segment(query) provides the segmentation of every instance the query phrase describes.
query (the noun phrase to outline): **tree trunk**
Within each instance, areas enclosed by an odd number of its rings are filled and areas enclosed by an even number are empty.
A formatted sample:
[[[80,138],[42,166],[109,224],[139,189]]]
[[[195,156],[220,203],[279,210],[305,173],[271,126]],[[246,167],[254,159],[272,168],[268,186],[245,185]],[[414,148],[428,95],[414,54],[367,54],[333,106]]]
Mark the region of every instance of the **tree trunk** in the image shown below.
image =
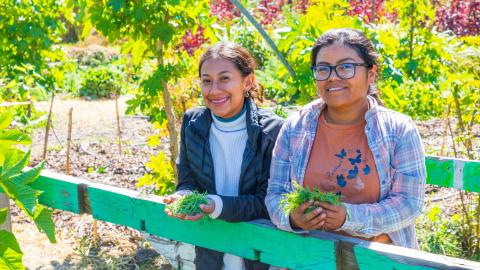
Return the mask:
[[[169,132],[170,142],[170,158],[171,164],[176,176],[177,172],[175,161],[179,153],[178,139],[178,134],[176,126],[176,119],[173,108],[170,94],[168,90],[167,80],[162,77],[160,81],[162,88],[162,94],[164,106],[164,110],[166,114],[167,120],[167,127]],[[163,55],[163,42],[159,40],[157,54],[157,58],[158,68],[163,68],[164,64]]]
[[[0,230],[5,230],[9,232],[12,232],[12,228],[10,211],[9,206],[9,199],[8,195],[4,193],[0,193],[0,209],[7,208],[7,216],[5,222],[2,224],[0,224]]]

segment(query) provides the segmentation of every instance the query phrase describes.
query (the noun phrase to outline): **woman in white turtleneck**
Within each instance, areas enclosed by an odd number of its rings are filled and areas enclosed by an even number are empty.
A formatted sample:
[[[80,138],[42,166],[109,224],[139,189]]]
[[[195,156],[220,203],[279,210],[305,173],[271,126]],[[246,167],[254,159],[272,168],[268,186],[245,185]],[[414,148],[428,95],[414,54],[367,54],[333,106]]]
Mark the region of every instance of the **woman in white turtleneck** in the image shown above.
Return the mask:
[[[169,204],[185,194],[194,190],[208,193],[209,203],[200,207],[203,213],[192,216],[178,215],[174,217],[186,220],[195,221],[205,215],[231,222],[245,221],[269,217],[264,202],[269,175],[271,155],[276,138],[283,121],[271,112],[257,108],[253,99],[257,97],[261,86],[256,82],[254,74],[255,64],[254,59],[247,50],[236,44],[230,43],[220,43],[206,50],[200,61],[199,70],[202,93],[207,108],[194,108],[186,112],[182,123],[180,153],[177,163],[179,176],[176,194],[165,197],[164,202]],[[196,246],[196,267],[200,270],[219,270],[268,269],[268,265]],[[167,214],[173,216],[167,209]]]

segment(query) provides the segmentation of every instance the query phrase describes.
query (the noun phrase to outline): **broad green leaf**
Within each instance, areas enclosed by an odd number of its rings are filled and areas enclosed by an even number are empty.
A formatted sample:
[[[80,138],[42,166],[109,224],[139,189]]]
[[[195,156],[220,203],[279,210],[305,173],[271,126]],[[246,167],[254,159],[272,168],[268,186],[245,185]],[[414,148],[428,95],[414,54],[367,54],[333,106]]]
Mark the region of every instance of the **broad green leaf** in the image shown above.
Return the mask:
[[[23,156],[15,165],[11,166],[11,164],[4,164],[2,174],[1,176],[3,180],[11,177],[21,172],[24,167],[29,163],[31,150],[30,152],[30,149],[28,152],[23,155]]]
[[[22,258],[23,254],[15,237],[12,233],[5,231],[0,231],[0,269],[4,269],[19,270],[25,269],[22,263]]]
[[[132,64],[134,65],[138,65],[142,63],[143,58],[144,54],[147,49],[147,47],[146,43],[142,40],[138,40],[136,41],[135,41],[132,47],[131,54],[132,52]]]
[[[40,173],[44,166],[44,162],[43,161],[33,168],[27,171],[23,172],[22,173],[11,178],[15,183],[19,183],[24,185],[28,185],[34,182],[38,177]]]
[[[38,196],[42,193],[26,185],[16,183],[9,179],[0,181],[0,188],[4,190],[11,199],[13,199],[16,204],[26,212],[26,214],[32,217],[35,211],[35,207],[37,206]]]
[[[6,219],[8,213],[8,209],[7,207],[5,208],[0,209],[0,225],[4,223]]]
[[[30,140],[29,136],[18,130],[7,130],[7,131],[0,133],[0,145],[2,145],[9,146],[17,144],[24,144],[26,145],[31,143],[31,138]]]
[[[55,227],[54,223],[52,219],[52,210],[45,207],[41,205],[38,205],[36,211],[34,219],[34,221],[38,229],[46,234],[51,243],[56,243],[55,232]]]
[[[8,111],[1,114],[0,115],[0,131],[2,131],[9,127],[10,123],[13,121],[14,117],[14,116],[10,111],[9,113]]]
[[[4,178],[3,174],[5,174],[3,172],[11,168],[17,164],[19,160],[21,160],[24,154],[21,150],[15,148],[11,148],[5,147],[0,145],[0,150],[4,151],[0,154],[0,155],[2,170],[1,169],[2,174],[0,179]]]
[[[112,7],[112,9],[115,13],[119,12],[122,8],[125,8],[125,1],[123,0],[109,0],[106,5]]]

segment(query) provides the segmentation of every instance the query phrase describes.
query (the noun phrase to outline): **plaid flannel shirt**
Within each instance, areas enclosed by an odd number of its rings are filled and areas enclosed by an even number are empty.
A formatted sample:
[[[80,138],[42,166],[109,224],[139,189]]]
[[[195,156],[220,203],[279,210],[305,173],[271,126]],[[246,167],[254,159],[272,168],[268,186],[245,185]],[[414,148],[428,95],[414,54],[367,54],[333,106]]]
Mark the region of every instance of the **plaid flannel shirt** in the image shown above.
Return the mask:
[[[419,134],[412,120],[407,116],[380,106],[373,98],[368,97],[370,107],[365,116],[366,122],[365,131],[369,147],[372,152],[378,173],[380,184],[380,197],[378,203],[364,204],[355,204],[343,203],[346,209],[347,215],[346,221],[339,230],[344,231],[352,235],[369,238],[384,233],[388,234],[394,245],[418,249],[414,226],[416,217],[421,213],[423,207],[426,172],[424,153]],[[316,100],[289,117],[283,126],[278,136],[273,152],[268,189],[265,201],[272,221],[279,229],[295,232],[290,225],[289,216],[278,207],[283,194],[293,191],[292,181],[296,181],[302,186],[310,152],[314,141],[319,115],[326,105],[320,100]]]

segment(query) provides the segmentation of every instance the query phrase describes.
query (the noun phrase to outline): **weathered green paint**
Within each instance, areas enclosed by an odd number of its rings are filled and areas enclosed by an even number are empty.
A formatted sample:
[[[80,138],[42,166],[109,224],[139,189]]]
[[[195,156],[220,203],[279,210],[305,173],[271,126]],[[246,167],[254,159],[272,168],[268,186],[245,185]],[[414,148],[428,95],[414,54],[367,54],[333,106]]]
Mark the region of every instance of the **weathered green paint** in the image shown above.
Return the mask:
[[[463,189],[469,191],[471,191],[480,192],[480,162],[469,162],[464,165],[463,174]]]
[[[40,204],[53,208],[80,214],[80,206],[78,198],[78,188],[81,183],[90,183],[73,177],[44,170],[36,181],[31,184],[32,187],[43,192],[39,198]],[[4,192],[0,188],[0,192]]]
[[[76,178],[44,171],[33,187],[44,191],[40,198],[40,202],[47,206],[80,214],[82,208],[90,209],[94,218],[126,226],[158,236],[209,248],[251,259],[258,259],[269,264],[292,269],[337,269],[337,259],[335,255],[335,246],[340,260],[346,265],[358,263],[360,269],[480,269],[479,263],[434,255],[430,259],[428,253],[416,254],[421,252],[408,249],[401,250],[397,247],[372,243],[322,232],[316,232],[307,236],[303,236],[278,230],[267,224],[242,223],[231,223],[206,218],[197,222],[183,221],[165,216],[164,207],[158,196],[142,197],[135,191],[93,183]],[[480,173],[480,162],[427,157],[426,162],[429,173],[429,183],[450,187],[460,180],[467,190],[479,191]],[[338,246],[353,246],[353,250],[338,253]],[[80,186],[88,187],[85,191],[87,196],[79,196]],[[81,207],[82,197],[87,199],[88,207]],[[459,174],[462,179],[454,180]],[[441,182],[441,178],[449,180]]]
[[[38,179],[32,184],[33,188],[44,191],[40,196],[39,199],[40,204],[48,206],[53,208],[80,214],[80,207],[78,197],[78,186],[80,182],[74,178],[65,175],[49,173],[47,174],[42,173]]]
[[[427,157],[425,161],[427,169],[427,183],[430,184],[437,185],[445,187],[453,187],[454,171],[454,162],[451,160],[441,160],[435,157]]]
[[[419,270],[436,269],[433,268],[415,265],[401,263],[394,260],[373,250],[358,246],[355,246],[354,250],[358,265],[360,270]]]
[[[334,242],[315,238],[304,237],[278,230],[270,227],[247,223],[230,223],[219,220],[213,220],[206,218],[196,222],[184,221],[169,217],[163,212],[164,206],[154,201],[139,198],[135,198],[130,195],[108,190],[100,186],[90,186],[88,190],[92,212],[94,218],[128,226],[138,229],[142,229],[151,234],[216,250],[237,255],[249,259],[258,259],[269,264],[296,269],[336,269]]]

